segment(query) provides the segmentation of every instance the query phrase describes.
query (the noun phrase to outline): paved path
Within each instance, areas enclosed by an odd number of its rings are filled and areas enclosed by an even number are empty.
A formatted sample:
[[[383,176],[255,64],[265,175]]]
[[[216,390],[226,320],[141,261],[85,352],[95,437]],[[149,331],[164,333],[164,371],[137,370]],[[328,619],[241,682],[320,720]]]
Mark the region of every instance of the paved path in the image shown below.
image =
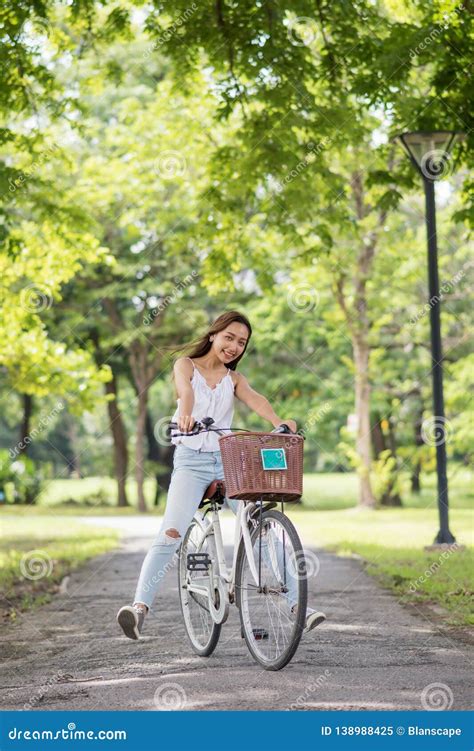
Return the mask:
[[[70,576],[65,592],[54,597],[52,602],[20,617],[17,623],[4,630],[2,644],[5,664],[0,689],[0,706],[5,709],[86,710],[121,709],[127,710],[194,709],[423,709],[422,700],[457,709],[467,709],[473,704],[469,692],[473,648],[444,634],[425,615],[415,615],[400,606],[393,595],[379,588],[356,560],[316,551],[321,565],[318,574],[310,579],[310,603],[325,611],[329,621],[304,637],[292,662],[280,672],[263,671],[253,661],[240,634],[237,610],[233,606],[217,649],[209,659],[193,655],[186,638],[179,607],[175,567],[169,571],[155,605],[158,615],[147,619],[142,640],[134,642],[123,637],[114,617],[121,604],[131,601],[141,562],[160,522],[159,518],[83,518],[89,523],[115,527],[125,531],[121,548],[93,559]],[[230,543],[234,516],[223,515],[225,543]]]

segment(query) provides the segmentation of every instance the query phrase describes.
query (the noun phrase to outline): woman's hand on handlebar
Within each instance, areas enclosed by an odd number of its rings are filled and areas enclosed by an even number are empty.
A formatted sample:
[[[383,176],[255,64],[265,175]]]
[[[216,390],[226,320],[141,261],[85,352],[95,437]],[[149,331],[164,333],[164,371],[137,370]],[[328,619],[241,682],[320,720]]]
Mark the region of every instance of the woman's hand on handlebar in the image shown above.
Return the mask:
[[[278,427],[281,425],[285,425],[294,433],[298,432],[297,431],[297,422],[291,419],[286,420],[282,421],[277,425],[274,427]]]
[[[196,422],[196,420],[193,416],[189,415],[185,415],[183,416],[179,416],[177,422],[178,428],[181,432],[186,433],[191,432]]]

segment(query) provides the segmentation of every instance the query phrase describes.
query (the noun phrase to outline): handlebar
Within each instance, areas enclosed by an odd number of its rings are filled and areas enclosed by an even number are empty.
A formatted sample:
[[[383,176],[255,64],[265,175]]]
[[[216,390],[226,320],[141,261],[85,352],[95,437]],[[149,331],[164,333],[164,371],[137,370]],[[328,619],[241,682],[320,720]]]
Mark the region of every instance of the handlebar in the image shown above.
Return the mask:
[[[282,423],[271,431],[271,433],[277,433],[294,434],[286,423]]]
[[[248,428],[226,428],[214,426],[214,419],[211,417],[205,417],[200,421],[196,421],[191,431],[189,432],[173,432],[170,437],[185,436],[191,436],[196,435],[202,432],[215,432],[220,433],[225,430],[240,431],[246,431]],[[294,434],[287,424],[283,423],[271,431],[272,433],[285,434]],[[172,431],[178,430],[178,423],[170,421],[169,426]],[[297,434],[302,434],[298,432]]]

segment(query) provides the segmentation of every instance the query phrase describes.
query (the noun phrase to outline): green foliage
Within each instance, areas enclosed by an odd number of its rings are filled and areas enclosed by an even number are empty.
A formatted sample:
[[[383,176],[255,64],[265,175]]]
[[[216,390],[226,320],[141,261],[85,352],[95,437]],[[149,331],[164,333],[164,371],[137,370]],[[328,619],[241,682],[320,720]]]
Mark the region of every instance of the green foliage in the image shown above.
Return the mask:
[[[11,482],[14,477],[14,473],[11,466],[11,458],[7,450],[0,450],[0,488],[4,493],[6,484]]]
[[[58,71],[76,53],[91,44],[95,25],[101,14],[92,6],[61,8],[54,2],[28,4],[12,0],[2,5],[0,20],[3,29],[2,60],[2,94],[0,100],[0,186],[3,198],[0,214],[0,273],[2,280],[0,300],[1,330],[0,364],[7,372],[11,382],[20,392],[42,396],[53,393],[67,397],[72,409],[80,411],[95,404],[99,386],[111,376],[106,366],[98,370],[89,352],[79,347],[69,350],[49,334],[47,310],[61,299],[61,288],[87,264],[106,261],[106,253],[91,233],[86,214],[56,182],[56,173],[70,162],[66,149],[60,142],[57,122],[63,120],[75,121],[78,113],[77,103],[60,81]],[[109,20],[119,34],[123,30],[117,15]]]
[[[51,467],[46,463],[38,464],[29,457],[25,455],[12,459],[9,453],[5,450],[0,450],[0,487],[5,494],[6,503],[23,504],[35,504],[41,491],[45,488],[47,479],[51,474]]]
[[[393,495],[397,494],[401,496],[408,490],[406,483],[400,475],[397,459],[388,448],[380,453],[376,460],[372,462],[372,478],[374,495],[379,502],[389,492]]]
[[[37,465],[33,460],[26,456],[23,456],[13,461],[11,467],[13,474],[12,480],[13,484],[13,499],[14,503],[29,504],[35,504],[38,496],[45,484],[49,469],[47,464]]]

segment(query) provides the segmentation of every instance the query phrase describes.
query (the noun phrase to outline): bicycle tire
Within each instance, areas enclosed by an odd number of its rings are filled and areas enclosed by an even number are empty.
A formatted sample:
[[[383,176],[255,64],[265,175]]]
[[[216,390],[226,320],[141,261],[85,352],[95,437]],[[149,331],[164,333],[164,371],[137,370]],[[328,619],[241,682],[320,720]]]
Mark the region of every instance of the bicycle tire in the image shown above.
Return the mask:
[[[185,588],[187,577],[187,552],[203,552],[202,543],[198,546],[193,545],[193,549],[189,550],[191,540],[194,530],[199,529],[202,533],[202,529],[196,520],[193,520],[188,529],[180,546],[178,572],[178,583],[180,604],[187,637],[195,653],[204,657],[210,656],[216,648],[220,636],[222,624],[217,624],[213,621],[208,608],[208,603],[199,599],[199,595],[190,592]],[[207,632],[207,636],[200,636],[194,619],[197,615],[197,621],[201,620],[201,627]],[[206,628],[203,627],[206,620]],[[216,596],[219,596],[216,589]],[[207,611],[208,616],[204,615]]]
[[[262,651],[257,645],[256,630],[249,615],[248,589],[244,578],[246,561],[248,566],[246,550],[242,539],[238,553],[236,567],[236,601],[239,610],[241,629],[248,648],[254,660],[266,670],[276,671],[285,667],[294,655],[300,642],[305,622],[307,602],[307,587],[306,566],[303,548],[297,532],[292,522],[281,512],[276,510],[262,511],[261,522],[264,529],[269,520],[278,523],[288,536],[292,549],[297,568],[297,609],[288,643],[285,649],[273,658],[264,658]],[[260,517],[256,514],[257,525],[251,533],[252,548],[258,541],[260,526]],[[293,620],[288,617],[289,621]]]

